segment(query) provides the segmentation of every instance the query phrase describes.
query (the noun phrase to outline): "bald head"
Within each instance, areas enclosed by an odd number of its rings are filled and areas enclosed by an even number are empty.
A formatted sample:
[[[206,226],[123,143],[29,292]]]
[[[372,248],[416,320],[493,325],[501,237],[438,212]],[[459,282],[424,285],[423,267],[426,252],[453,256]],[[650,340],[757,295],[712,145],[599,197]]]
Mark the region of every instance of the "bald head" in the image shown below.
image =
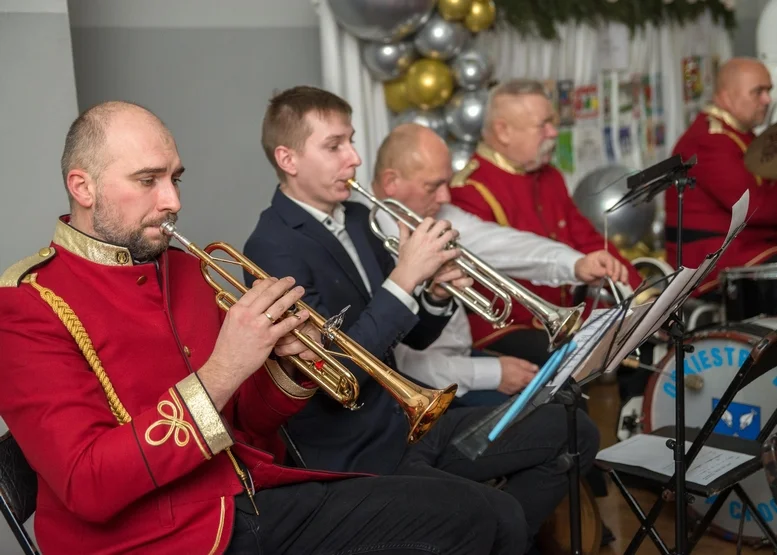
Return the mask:
[[[374,173],[375,182],[381,182],[380,176],[387,170],[393,170],[407,176],[417,171],[431,158],[447,155],[447,146],[440,136],[427,127],[413,123],[407,123],[396,126],[384,140],[378,150]]]
[[[716,82],[714,104],[732,114],[745,130],[749,131],[761,124],[765,119],[770,101],[770,93],[772,86],[770,75],[764,64],[754,58],[732,58],[720,67]]]
[[[85,111],[72,123],[66,136],[65,145],[61,159],[61,171],[66,185],[68,174],[75,169],[83,170],[91,176],[95,181],[99,181],[100,174],[111,161],[119,142],[127,139],[123,136],[128,127],[140,126],[153,129],[172,143],[173,139],[171,133],[160,119],[146,108],[136,104],[120,101],[111,101],[99,104]]]
[[[413,123],[399,125],[385,138],[378,151],[374,174],[373,191],[380,198],[390,197],[400,201],[422,216],[434,216],[442,204],[450,201],[448,186],[452,177],[451,159],[447,145],[443,139],[428,127]]]

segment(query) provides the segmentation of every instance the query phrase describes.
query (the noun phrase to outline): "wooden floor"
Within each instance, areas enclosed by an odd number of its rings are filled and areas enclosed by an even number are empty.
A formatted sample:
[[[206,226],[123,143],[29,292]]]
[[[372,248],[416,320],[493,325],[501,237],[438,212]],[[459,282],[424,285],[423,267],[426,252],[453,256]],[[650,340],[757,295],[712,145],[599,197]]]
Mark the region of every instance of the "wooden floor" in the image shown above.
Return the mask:
[[[604,521],[612,530],[617,540],[600,551],[601,555],[622,555],[639,527],[638,521],[614,484],[608,484],[609,496],[599,500],[599,507]],[[617,423],[619,407],[619,399],[617,385],[594,385],[588,390],[590,412],[601,433],[602,449],[616,443],[615,428]],[[736,544],[708,535],[701,540],[692,554],[696,555],[732,555],[736,553]],[[657,530],[664,541],[671,549],[674,545],[674,506],[667,504],[657,523]],[[656,497],[652,492],[630,490],[646,511],[650,509]],[[645,539],[638,553],[648,555],[660,553],[650,540]],[[741,553],[749,555],[769,555],[770,549],[764,548],[757,550],[745,546]]]

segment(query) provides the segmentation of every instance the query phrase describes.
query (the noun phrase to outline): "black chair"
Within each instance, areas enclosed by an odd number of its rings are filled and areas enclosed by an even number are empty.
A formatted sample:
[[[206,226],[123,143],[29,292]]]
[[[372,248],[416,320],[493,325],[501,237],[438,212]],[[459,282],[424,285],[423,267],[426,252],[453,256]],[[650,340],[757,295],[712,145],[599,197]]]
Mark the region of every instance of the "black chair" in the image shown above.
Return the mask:
[[[0,509],[23,551],[27,555],[40,555],[37,547],[23,526],[35,511],[37,491],[37,476],[29,465],[17,443],[9,432],[0,437]]]

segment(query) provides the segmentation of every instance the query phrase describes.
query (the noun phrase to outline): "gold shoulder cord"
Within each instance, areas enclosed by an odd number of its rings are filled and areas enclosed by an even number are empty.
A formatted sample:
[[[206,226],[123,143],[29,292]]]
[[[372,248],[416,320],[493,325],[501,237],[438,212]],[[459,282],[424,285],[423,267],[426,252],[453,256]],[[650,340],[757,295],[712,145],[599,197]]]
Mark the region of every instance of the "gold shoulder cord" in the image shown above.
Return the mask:
[[[105,370],[82,323],[74,312],[65,301],[51,290],[38,284],[36,280],[36,274],[31,274],[24,278],[24,282],[28,283],[38,291],[42,299],[49,305],[65,326],[74,339],[99,381],[107,398],[110,408],[120,425],[131,423],[131,417],[119,399]]]
[[[102,386],[112,412],[120,425],[130,423],[132,419],[119,399],[83,325],[74,312],[65,301],[51,290],[38,284],[36,280],[36,274],[31,274],[24,278],[24,282],[28,283],[38,291],[41,297],[52,309],[63,323],[76,342]],[[250,501],[257,515],[259,511],[255,503],[254,494],[248,480],[248,475],[240,466],[229,448],[225,449],[239,478],[244,485]]]

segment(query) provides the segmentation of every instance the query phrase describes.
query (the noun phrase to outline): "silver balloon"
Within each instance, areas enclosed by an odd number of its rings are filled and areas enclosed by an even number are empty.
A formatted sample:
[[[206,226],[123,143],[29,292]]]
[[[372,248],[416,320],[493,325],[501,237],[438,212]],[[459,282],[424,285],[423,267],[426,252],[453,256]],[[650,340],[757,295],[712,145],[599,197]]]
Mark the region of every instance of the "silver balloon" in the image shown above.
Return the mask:
[[[458,172],[462,170],[473,156],[476,147],[475,144],[458,141],[453,141],[448,144],[451,157],[451,164],[454,172]]]
[[[419,52],[426,57],[434,59],[447,60],[459,53],[463,48],[470,37],[470,33],[462,23],[444,20],[439,14],[434,14],[415,35],[414,43]]]
[[[612,165],[599,168],[586,175],[578,184],[573,194],[573,200],[583,215],[589,219],[600,233],[604,234],[605,226],[605,212],[621,199],[629,190],[627,186],[627,177],[636,171],[634,169],[618,165]],[[641,203],[636,206],[626,205],[607,215],[607,232],[610,240],[618,237],[619,248],[630,248],[649,234],[656,214],[656,199],[648,203]]]
[[[327,0],[337,22],[348,32],[359,39],[388,43],[395,42],[404,38],[414,32],[429,19],[437,0]]]
[[[491,61],[486,53],[479,49],[473,48],[469,48],[458,55],[451,63],[451,68],[455,79],[460,88],[467,90],[476,90],[485,86],[492,74],[493,68]]]
[[[404,123],[415,123],[429,128],[439,135],[444,138],[447,136],[447,128],[444,115],[441,110],[430,110],[410,109],[398,114],[392,121],[392,128]]]
[[[445,107],[445,118],[449,131],[456,139],[470,143],[475,143],[480,139],[488,94],[485,88],[477,91],[463,91],[456,93]]]
[[[417,57],[412,41],[405,41],[394,44],[386,44],[375,42],[365,42],[362,47],[362,59],[373,77],[380,81],[386,81],[394,79],[403,74]]]

